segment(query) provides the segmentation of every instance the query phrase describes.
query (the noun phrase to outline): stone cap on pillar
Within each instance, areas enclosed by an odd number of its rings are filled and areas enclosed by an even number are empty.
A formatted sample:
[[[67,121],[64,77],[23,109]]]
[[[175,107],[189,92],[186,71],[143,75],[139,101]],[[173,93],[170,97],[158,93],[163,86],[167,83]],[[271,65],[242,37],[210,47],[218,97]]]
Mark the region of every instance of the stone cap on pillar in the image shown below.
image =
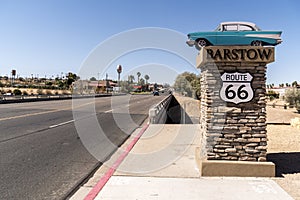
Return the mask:
[[[227,63],[225,64],[234,63],[253,63],[251,64],[260,63],[267,64],[275,61],[275,47],[251,46],[208,46],[201,49],[198,54],[196,58],[196,65],[198,69],[204,66],[209,63]]]

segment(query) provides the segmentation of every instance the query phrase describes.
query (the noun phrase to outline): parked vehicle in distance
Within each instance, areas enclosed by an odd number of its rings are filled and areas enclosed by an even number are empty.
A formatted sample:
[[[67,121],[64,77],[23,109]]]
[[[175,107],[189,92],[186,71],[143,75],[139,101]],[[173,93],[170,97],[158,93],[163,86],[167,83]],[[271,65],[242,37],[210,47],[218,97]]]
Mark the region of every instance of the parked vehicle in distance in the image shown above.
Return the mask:
[[[159,93],[156,89],[153,93],[154,96],[159,96]]]
[[[186,43],[190,46],[195,46],[199,51],[203,47],[207,46],[230,45],[242,45],[263,46],[267,46],[269,45],[274,46],[282,42],[281,37],[282,31],[263,31],[259,28],[253,23],[249,22],[222,22],[214,31],[206,32],[195,32],[187,34],[188,40]]]

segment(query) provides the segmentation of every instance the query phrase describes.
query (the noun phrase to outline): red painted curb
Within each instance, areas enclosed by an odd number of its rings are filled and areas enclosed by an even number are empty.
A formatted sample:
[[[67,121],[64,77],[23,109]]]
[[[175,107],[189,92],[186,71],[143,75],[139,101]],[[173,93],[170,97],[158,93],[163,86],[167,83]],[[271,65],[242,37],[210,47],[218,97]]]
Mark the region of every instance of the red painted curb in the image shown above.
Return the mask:
[[[146,124],[139,133],[131,142],[126,148],[125,150],[118,158],[115,162],[109,169],[105,174],[105,175],[101,177],[101,178],[94,187],[88,194],[84,199],[85,200],[94,200],[99,193],[111,177],[114,173],[118,167],[126,157],[129,153],[140,138],[144,133],[148,127],[150,125]]]

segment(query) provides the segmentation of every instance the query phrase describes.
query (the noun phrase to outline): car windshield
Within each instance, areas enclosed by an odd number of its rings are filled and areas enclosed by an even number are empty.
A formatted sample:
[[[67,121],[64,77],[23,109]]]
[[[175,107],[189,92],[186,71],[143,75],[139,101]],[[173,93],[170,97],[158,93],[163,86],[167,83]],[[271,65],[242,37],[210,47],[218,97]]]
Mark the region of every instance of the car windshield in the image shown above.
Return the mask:
[[[219,26],[213,31],[221,31],[221,25],[217,25]]]

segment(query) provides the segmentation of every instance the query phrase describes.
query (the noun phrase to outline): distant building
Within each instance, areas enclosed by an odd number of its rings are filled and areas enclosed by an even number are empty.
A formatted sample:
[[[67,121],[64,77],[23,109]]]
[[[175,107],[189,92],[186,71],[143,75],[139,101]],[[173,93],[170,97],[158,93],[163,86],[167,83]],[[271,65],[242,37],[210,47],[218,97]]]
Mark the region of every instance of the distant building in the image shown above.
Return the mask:
[[[74,82],[74,86],[73,86],[76,91],[81,94],[84,94],[89,93],[87,94],[96,93],[104,93],[107,91],[112,91],[115,86],[116,88],[117,84],[117,83],[111,80],[108,80],[106,83],[106,80],[94,81],[80,80],[76,82]]]
[[[295,88],[291,86],[287,87],[278,87],[268,88],[266,89],[267,93],[270,91],[272,91],[280,95],[278,96],[280,97],[284,97],[287,90]],[[300,86],[299,85],[298,84],[296,88],[298,88],[299,90]]]
[[[283,97],[285,94],[286,90],[290,89],[292,87],[272,87],[274,88],[269,88],[266,90],[268,94],[269,91],[272,91],[280,95],[279,96],[279,97]]]

